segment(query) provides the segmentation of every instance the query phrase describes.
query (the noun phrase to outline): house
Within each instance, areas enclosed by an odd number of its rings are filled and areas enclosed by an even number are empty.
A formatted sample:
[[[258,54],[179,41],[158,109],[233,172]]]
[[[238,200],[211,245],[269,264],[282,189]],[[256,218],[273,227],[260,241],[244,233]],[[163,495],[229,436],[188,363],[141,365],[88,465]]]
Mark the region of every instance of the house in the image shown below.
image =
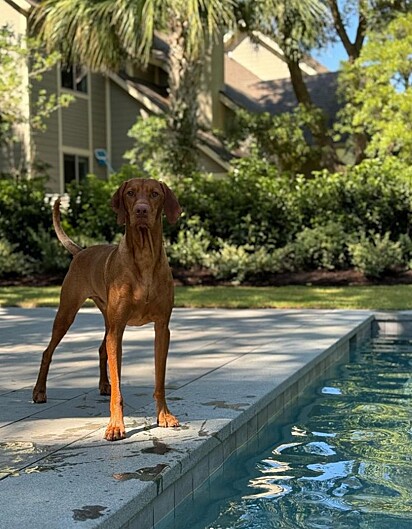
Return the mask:
[[[137,117],[163,113],[167,108],[167,49],[162,39],[156,39],[151,61],[146,71],[113,72],[107,75],[91,72],[81,67],[64,68],[60,65],[44,73],[41,84],[35,86],[33,97],[35,101],[40,89],[46,89],[48,93],[70,93],[75,99],[67,108],[60,108],[47,119],[47,128],[45,132],[32,135],[27,125],[17,132],[20,138],[20,155],[29,171],[32,163],[43,166],[50,177],[48,184],[50,191],[62,193],[71,180],[79,181],[88,173],[93,173],[102,178],[106,178],[111,170],[118,170],[125,162],[124,153],[132,147],[132,141],[127,134],[136,121]],[[19,33],[26,34],[29,14],[32,7],[32,0],[0,0],[0,25],[9,24]],[[214,141],[199,140],[199,156],[201,169],[215,173],[225,173],[228,169],[228,164],[215,149]],[[209,107],[213,106],[212,95],[217,98],[218,91],[207,87],[201,97],[201,106],[205,125],[215,126]],[[0,151],[0,172],[8,172],[8,157]],[[212,82],[215,71],[208,66]],[[28,100],[21,103],[28,107],[27,112],[31,110]]]
[[[127,134],[138,117],[164,113],[168,107],[168,47],[165,39],[158,36],[155,40],[149,67],[144,71],[130,67],[121,72],[112,72],[106,75],[89,71],[79,66],[64,68],[60,65],[44,73],[42,81],[33,89],[32,104],[27,100],[22,102],[30,113],[40,89],[46,89],[48,93],[71,93],[75,100],[66,108],[60,108],[47,119],[47,131],[33,134],[26,125],[18,131],[20,139],[20,155],[29,172],[34,163],[43,165],[50,177],[48,185],[51,192],[63,193],[68,183],[81,180],[89,172],[105,179],[112,170],[118,170],[125,162],[123,155],[133,144]],[[204,129],[224,129],[236,109],[241,106],[254,112],[270,111],[274,113],[292,108],[296,103],[282,53],[271,40],[257,33],[253,42],[249,37],[229,35],[214,47],[205,59],[202,85],[199,93],[200,119]],[[201,131],[198,140],[199,165],[204,171],[220,174],[228,170],[231,154],[227,152],[213,134]],[[28,17],[34,0],[0,0],[0,25],[11,24],[21,35],[27,32]],[[320,64],[308,58],[301,66],[310,80],[319,81],[319,87],[325,87],[325,78],[332,84],[333,74],[328,73]],[[0,172],[8,172],[8,158],[0,152]],[[313,89],[324,104],[323,96],[313,82]],[[335,91],[331,88],[329,95],[334,96]]]
[[[227,109],[225,121],[230,120],[230,111],[234,112],[238,108],[243,108],[253,113],[267,112],[273,115],[293,110],[297,104],[286,62],[282,51],[274,41],[259,32],[254,32],[253,38],[245,35],[228,35],[225,44],[224,69],[224,85],[221,91],[221,100]],[[315,105],[322,108],[332,123],[339,108],[336,96],[337,80],[337,73],[328,71],[325,67],[311,57],[306,57],[300,63],[300,67],[304,75],[307,87]]]

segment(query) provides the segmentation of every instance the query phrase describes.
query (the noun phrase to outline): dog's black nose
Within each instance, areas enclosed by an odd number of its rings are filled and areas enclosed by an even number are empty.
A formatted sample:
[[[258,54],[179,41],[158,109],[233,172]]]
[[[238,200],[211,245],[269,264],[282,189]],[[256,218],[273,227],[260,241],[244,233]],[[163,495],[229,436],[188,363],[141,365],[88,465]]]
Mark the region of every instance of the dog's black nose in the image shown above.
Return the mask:
[[[136,215],[139,217],[147,217],[149,212],[149,205],[142,203],[144,204],[138,204],[135,209]]]

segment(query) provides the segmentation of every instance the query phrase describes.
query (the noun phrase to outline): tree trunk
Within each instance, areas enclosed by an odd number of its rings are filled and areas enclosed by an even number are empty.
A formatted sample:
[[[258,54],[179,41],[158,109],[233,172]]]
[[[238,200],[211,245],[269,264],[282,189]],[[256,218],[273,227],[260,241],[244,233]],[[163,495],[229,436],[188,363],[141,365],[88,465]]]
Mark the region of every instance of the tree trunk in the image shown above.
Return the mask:
[[[354,42],[351,42],[344,23],[337,0],[328,0],[329,7],[331,12],[334,27],[343,45],[348,56],[348,62],[353,63],[359,56],[364,42],[367,26],[367,21],[364,14],[360,8],[360,2],[359,5],[359,18],[357,30]],[[354,146],[355,164],[360,163],[365,157],[365,151],[368,141],[367,135],[364,133],[355,133],[352,137]]]
[[[336,171],[339,165],[339,161],[334,147],[332,138],[328,132],[326,120],[324,116],[318,121],[318,126],[313,128],[311,131],[316,142],[322,150],[321,161],[322,166],[333,172]],[[295,60],[287,59],[287,63],[291,78],[291,80],[295,95],[299,103],[303,105],[309,110],[316,109],[306,85],[301,69],[299,65],[299,61]]]
[[[199,108],[197,96],[198,88],[200,83],[201,69],[199,61],[190,60],[185,52],[183,29],[177,29],[176,25],[169,41],[170,45],[169,58],[169,99],[170,103],[169,110],[169,126],[173,135],[173,146],[171,154],[172,167],[180,174],[187,174],[197,169],[196,143],[198,127],[198,112]]]

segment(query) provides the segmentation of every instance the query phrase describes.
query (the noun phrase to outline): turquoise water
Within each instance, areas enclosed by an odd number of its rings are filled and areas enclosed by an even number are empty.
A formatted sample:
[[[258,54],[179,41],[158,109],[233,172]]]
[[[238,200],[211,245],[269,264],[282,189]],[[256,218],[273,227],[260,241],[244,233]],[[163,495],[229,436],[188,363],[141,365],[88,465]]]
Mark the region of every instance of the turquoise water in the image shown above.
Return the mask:
[[[171,523],[170,527],[182,529],[384,529],[412,529],[412,340],[403,339],[377,338],[352,354],[350,362],[338,368],[329,379],[310,391],[290,412],[265,429],[243,456],[233,458],[225,466],[223,474],[203,487],[195,502],[185,506],[182,516]]]

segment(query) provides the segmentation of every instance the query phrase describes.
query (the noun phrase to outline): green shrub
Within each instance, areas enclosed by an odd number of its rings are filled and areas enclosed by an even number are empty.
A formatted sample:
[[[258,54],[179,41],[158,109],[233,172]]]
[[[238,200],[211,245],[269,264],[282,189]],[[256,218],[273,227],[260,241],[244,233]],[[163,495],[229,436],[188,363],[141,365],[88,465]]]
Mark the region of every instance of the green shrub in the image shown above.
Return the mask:
[[[210,238],[205,229],[201,226],[199,217],[195,216],[187,221],[185,229],[178,232],[177,239],[174,243],[166,242],[166,249],[171,266],[178,266],[189,269],[195,266],[209,266],[209,257],[208,252],[210,244]]]
[[[0,237],[5,238],[15,248],[17,252],[22,252],[27,256],[36,260],[41,258],[41,249],[39,246],[38,241],[33,238],[33,231],[29,232],[29,227],[36,227],[36,230],[43,230],[50,233],[52,229],[52,217],[50,205],[50,201],[46,198],[45,180],[41,178],[25,179],[16,180],[9,178],[0,178]]]
[[[293,244],[294,252],[294,263],[296,269],[302,269],[311,270],[321,268],[330,270],[341,269],[348,267],[350,260],[348,245],[353,242],[354,236],[346,234],[343,227],[340,223],[330,222],[324,225],[319,225],[312,228],[305,228],[297,234],[296,238]]]
[[[356,233],[362,231],[379,233],[383,235],[387,232],[391,232],[393,240],[397,240],[402,233],[409,233],[411,223],[412,205],[412,170],[395,159],[388,158],[384,161],[374,160],[365,160],[359,165],[348,168],[346,172],[331,174],[326,171],[314,173],[312,179],[299,178],[296,183],[296,192],[294,193],[295,207],[302,226],[312,227],[332,222],[340,224],[346,233]]]
[[[354,266],[364,273],[368,277],[375,278],[379,278],[385,273],[393,270],[398,266],[404,263],[401,243],[392,241],[388,232],[383,235],[376,233],[371,233],[368,238],[364,233],[360,236],[360,241],[349,246]]]
[[[212,246],[217,247],[219,238],[235,246],[251,245],[257,247],[265,245],[269,248],[275,248],[287,243],[296,229],[297,220],[290,206],[291,198],[291,184],[289,179],[278,174],[276,168],[265,161],[254,158],[235,161],[228,175],[221,178],[199,174],[192,177],[172,182],[173,189],[177,194],[185,212],[185,216],[180,225],[184,230],[185,220],[195,216],[199,217],[204,227],[210,235]],[[177,233],[172,230],[171,237],[175,237]]]
[[[211,253],[209,260],[209,265],[216,278],[228,280],[239,283],[247,279],[260,279],[268,274],[273,274],[294,271],[295,267],[294,260],[293,245],[289,244],[284,247],[269,251],[264,247],[255,250],[249,246],[235,246],[221,241],[221,246],[218,250]]]
[[[407,234],[401,234],[399,238],[399,242],[402,252],[403,260],[406,264],[409,269],[411,269],[412,267],[412,241],[411,237]]]
[[[183,178],[172,178],[167,182],[178,197],[184,212],[178,223],[171,227],[166,221],[164,226],[167,249],[172,266],[190,268],[194,266],[209,267],[217,277],[237,281],[288,271],[323,269],[339,269],[355,265],[369,275],[378,276],[399,263],[412,263],[411,221],[412,201],[412,170],[395,159],[367,160],[343,173],[316,172],[312,178],[285,176],[263,158],[251,156],[234,162],[228,175],[224,177],[196,174]],[[0,238],[9,242],[9,253],[23,255],[35,270],[57,271],[67,268],[67,254],[58,244],[53,233],[49,200],[45,198],[45,182],[40,179],[15,181],[2,178],[0,182]],[[91,175],[79,184],[72,185],[69,191],[69,208],[63,215],[63,227],[78,244],[85,246],[96,243],[116,241],[125,228],[116,224],[116,217],[110,206],[111,197],[121,182],[130,178],[148,176],[132,166],[126,166],[118,173],[110,176],[109,180],[101,180]],[[386,262],[379,253],[393,254]],[[373,237],[364,235],[359,233],[374,233]]]
[[[35,230],[29,228],[32,240],[35,241],[40,251],[40,256],[34,265],[37,272],[45,273],[49,273],[66,271],[70,263],[70,257],[68,251],[61,245],[56,236],[47,231],[42,228]]]
[[[209,265],[215,276],[219,279],[231,280],[235,282],[242,282],[246,275],[248,268],[249,253],[244,246],[237,246],[221,240],[221,245],[219,249],[213,252],[210,257]]]
[[[107,242],[111,242],[119,230],[116,221],[116,217],[110,206],[110,199],[114,191],[112,183],[112,176],[107,180],[102,180],[93,175],[89,175],[80,183],[74,183],[70,185],[68,190],[69,198],[69,205],[65,219],[64,226],[68,233],[77,239],[84,237],[97,243]]]
[[[31,260],[21,252],[16,251],[16,246],[12,245],[9,241],[0,237],[0,278],[5,278],[9,276],[28,275],[33,271],[33,268]]]

